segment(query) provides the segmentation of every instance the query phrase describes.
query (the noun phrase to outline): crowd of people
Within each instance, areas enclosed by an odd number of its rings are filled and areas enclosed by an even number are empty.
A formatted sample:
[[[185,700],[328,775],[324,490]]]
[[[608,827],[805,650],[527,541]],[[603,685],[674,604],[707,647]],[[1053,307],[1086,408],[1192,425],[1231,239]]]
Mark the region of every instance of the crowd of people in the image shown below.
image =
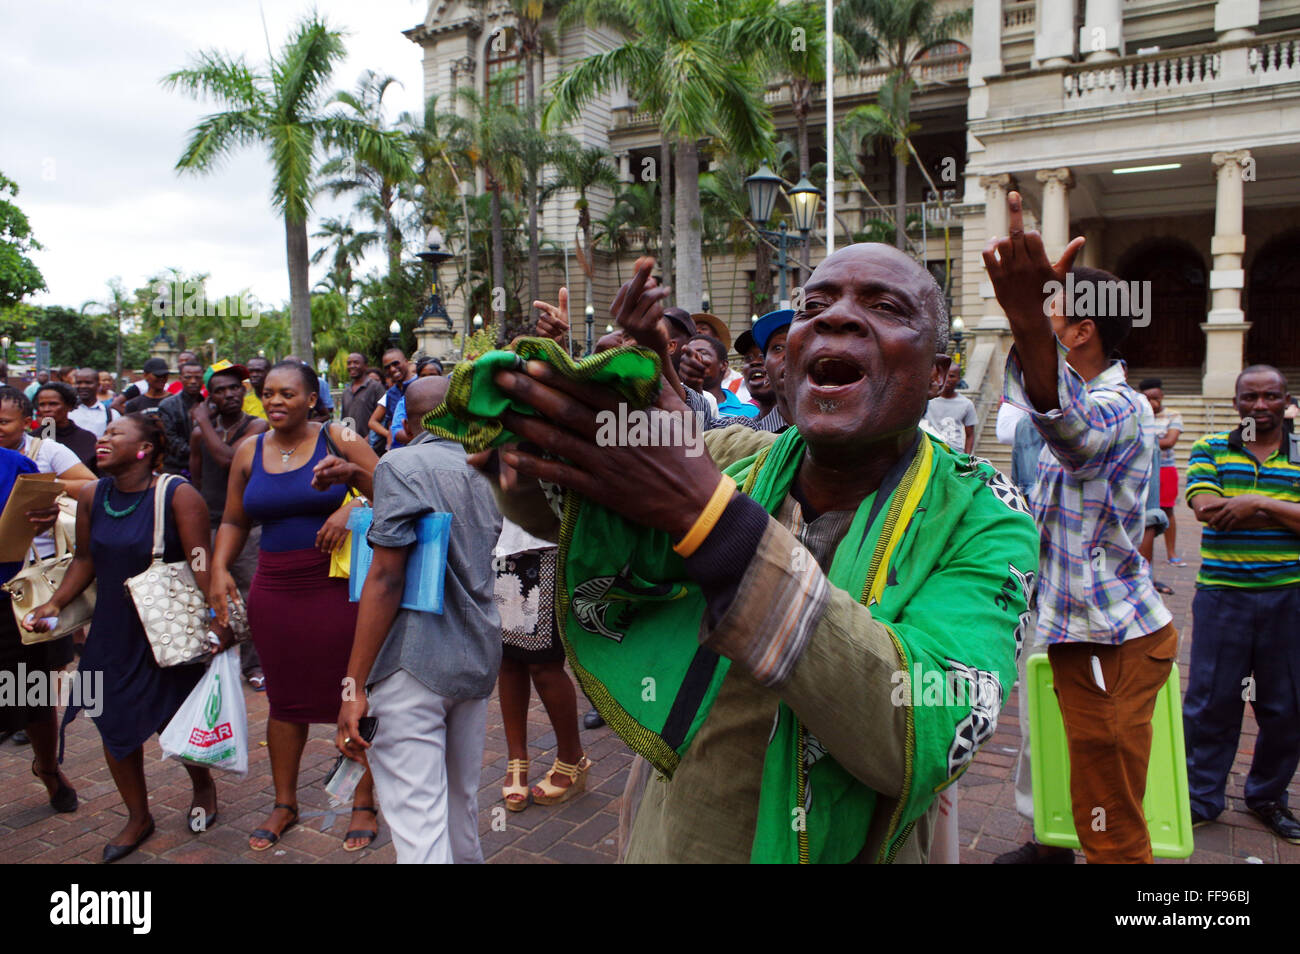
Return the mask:
[[[75,554],[52,598],[23,617],[0,611],[0,668],[33,671],[102,671],[105,697],[92,715],[128,819],[102,849],[105,862],[128,856],[154,833],[142,752],[200,682],[204,664],[159,666],[125,583],[158,560],[190,562],[221,651],[235,645],[244,609],[251,638],[238,642],[245,681],[269,697],[267,739],[274,796],[248,847],[269,850],[299,822],[300,768],[309,725],[334,725],[338,751],[361,766],[343,846],[361,852],[376,840],[382,810],[400,862],[481,862],[478,793],[490,694],[497,689],[508,751],[500,802],[510,813],[565,802],[584,790],[592,766],[579,731],[607,721],[637,755],[623,801],[627,861],[935,862],[955,858],[956,782],[993,729],[1030,651],[1046,651],[1066,732],[1075,830],[1089,863],[1153,861],[1143,806],[1155,699],[1176,661],[1180,632],[1152,574],[1152,550],[1161,532],[1175,566],[1180,416],[1165,409],[1159,380],[1129,386],[1119,354],[1131,322],[1125,315],[1073,316],[1043,292],[1052,281],[1103,282],[1114,276],[1072,264],[1080,238],[1053,264],[1010,193],[1010,235],[989,240],[984,264],[1014,336],[997,434],[1014,449],[1010,476],[972,455],[978,418],[950,355],[943,290],[910,256],[884,245],[851,245],[827,257],[806,280],[801,309],[771,311],[735,338],[717,316],[675,308],[644,258],[609,309],[619,329],[599,339],[592,362],[537,358],[451,383],[438,359],[350,354],[337,415],[326,382],[298,358],[205,364],[183,352],[176,374],[156,358],[125,388],[84,367],[0,390],[0,499],[23,473],[57,474],[75,508]],[[1184,726],[1193,824],[1210,824],[1222,811],[1245,700],[1260,724],[1244,801],[1278,837],[1300,844],[1285,792],[1300,760],[1299,649],[1290,620],[1300,606],[1300,460],[1286,380],[1274,367],[1250,366],[1236,382],[1237,427],[1195,442],[1182,492],[1202,531]],[[695,415],[707,454],[679,443],[600,439],[597,421],[646,380],[620,356],[655,355],[653,415]],[[56,705],[0,708],[0,730],[24,733],[55,812],[77,810],[76,780],[93,767],[62,763]],[[25,645],[19,629],[40,634],[94,582],[97,595],[87,633]],[[184,762],[193,788],[190,825],[199,834],[218,820],[220,783],[208,769]],[[531,771],[527,711],[535,687],[554,731],[555,762],[540,776]],[[495,395],[506,444],[477,446],[452,426]],[[939,675],[962,690],[939,705],[899,696],[899,677]],[[536,302],[538,337],[563,343],[570,333],[567,289],[555,303]],[[1072,863],[1073,851],[1030,843],[997,859],[1005,863]],[[32,511],[34,560],[49,559],[58,507]],[[365,534],[370,569],[354,588],[347,565],[350,532]],[[1028,732],[1023,730],[1016,806],[1032,818]],[[437,568],[437,608],[422,595],[430,565]],[[571,669],[590,702],[582,719]]]

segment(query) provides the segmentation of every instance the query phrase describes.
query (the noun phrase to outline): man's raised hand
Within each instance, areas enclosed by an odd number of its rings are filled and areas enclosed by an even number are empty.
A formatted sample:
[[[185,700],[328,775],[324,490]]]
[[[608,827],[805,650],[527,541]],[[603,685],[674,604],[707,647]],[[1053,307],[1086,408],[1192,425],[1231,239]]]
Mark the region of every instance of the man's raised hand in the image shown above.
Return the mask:
[[[631,335],[638,345],[666,354],[667,335],[662,325],[663,304],[671,289],[667,286],[660,286],[650,274],[656,262],[651,256],[641,256],[635,263],[633,277],[623,284],[610,308],[610,314],[618,325]]]
[[[1005,237],[991,236],[983,251],[983,259],[998,301],[1014,330],[1017,326],[1037,329],[1045,326],[1045,304],[1049,298],[1047,283],[1054,281],[1063,283],[1075,257],[1084,244],[1084,238],[1077,237],[1069,243],[1057,263],[1051,264],[1040,234],[1037,230],[1024,231],[1022,197],[1017,191],[1010,191],[1007,197],[1009,220],[1009,235]]]
[[[569,293],[567,287],[560,287],[558,294],[558,306],[540,300],[533,302],[533,307],[540,311],[536,332],[538,336],[551,338],[557,341],[562,341],[570,329],[569,314]]]

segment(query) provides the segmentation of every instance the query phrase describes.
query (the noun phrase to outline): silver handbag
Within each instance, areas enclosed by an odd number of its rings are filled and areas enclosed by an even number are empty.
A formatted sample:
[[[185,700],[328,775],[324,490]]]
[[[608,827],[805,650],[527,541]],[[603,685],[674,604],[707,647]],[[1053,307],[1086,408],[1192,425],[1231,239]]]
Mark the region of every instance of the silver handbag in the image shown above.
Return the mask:
[[[205,659],[210,653],[211,647],[207,639],[209,616],[206,598],[198,585],[188,562],[164,563],[166,489],[176,475],[159,475],[154,497],[154,540],[152,562],[145,571],[127,579],[126,587],[134,603],[156,661],[160,667],[170,667]]]

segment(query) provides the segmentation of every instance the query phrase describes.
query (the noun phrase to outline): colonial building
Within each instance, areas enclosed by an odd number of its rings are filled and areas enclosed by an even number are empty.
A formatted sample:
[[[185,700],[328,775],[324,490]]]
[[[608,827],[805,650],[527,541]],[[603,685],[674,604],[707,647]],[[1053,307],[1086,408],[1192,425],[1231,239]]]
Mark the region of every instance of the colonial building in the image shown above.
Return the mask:
[[[921,125],[915,144],[940,195],[912,168],[906,197],[916,248],[939,278],[950,271],[952,312],[963,320],[966,382],[985,408],[995,406],[1010,335],[983,271],[980,253],[988,236],[1006,232],[1005,195],[1017,188],[1053,254],[1077,234],[1088,238],[1082,261],[1111,270],[1127,281],[1151,281],[1150,311],[1124,350],[1134,373],[1160,373],[1174,389],[1221,407],[1242,364],[1262,360],[1294,370],[1300,365],[1300,333],[1294,311],[1300,284],[1300,0],[973,0],[973,27],[964,41],[933,52],[920,64],[912,117]],[[406,34],[424,50],[425,92],[448,99],[459,84],[483,85],[490,74],[519,54],[493,37],[513,23],[508,5],[432,0],[425,22]],[[588,107],[569,130],[585,143],[606,146],[629,179],[660,153],[657,124],[620,92]],[[755,310],[752,250],[737,258],[725,244],[706,248],[708,305],[739,332]],[[885,149],[877,158],[861,157],[862,180],[890,212],[871,205],[858,182],[837,182],[837,247],[893,212],[892,159]],[[538,68],[538,90],[574,62],[618,42],[612,34],[582,27],[558,37],[558,55],[544,57]],[[884,81],[883,70],[869,68],[835,80],[837,117],[873,97]],[[599,254],[592,303],[602,329],[608,303],[629,264]],[[549,201],[542,215],[546,236],[571,247],[576,219],[572,197]],[[782,135],[794,136],[789,89],[775,82],[766,93]],[[544,293],[552,294],[565,274],[553,257],[544,271]],[[811,163],[825,162],[824,130],[813,126]],[[813,233],[812,265],[824,254],[824,234]],[[721,157],[726,144],[706,144],[704,156]],[[575,290],[573,313],[579,321],[585,301]],[[592,215],[600,215],[607,197],[595,198]]]

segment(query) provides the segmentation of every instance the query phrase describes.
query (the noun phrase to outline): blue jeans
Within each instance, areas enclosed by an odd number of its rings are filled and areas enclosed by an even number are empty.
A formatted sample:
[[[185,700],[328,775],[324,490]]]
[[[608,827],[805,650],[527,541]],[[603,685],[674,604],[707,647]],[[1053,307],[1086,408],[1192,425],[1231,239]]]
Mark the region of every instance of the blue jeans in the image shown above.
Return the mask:
[[[1259,730],[1252,764],[1244,787],[1248,808],[1271,802],[1287,803],[1286,790],[1300,759],[1300,600],[1300,586],[1253,590],[1230,587],[1199,587],[1194,598],[1190,676],[1184,703],[1184,725],[1191,808],[1210,819],[1224,810],[1226,780],[1236,754],[1245,700],[1250,699]]]

